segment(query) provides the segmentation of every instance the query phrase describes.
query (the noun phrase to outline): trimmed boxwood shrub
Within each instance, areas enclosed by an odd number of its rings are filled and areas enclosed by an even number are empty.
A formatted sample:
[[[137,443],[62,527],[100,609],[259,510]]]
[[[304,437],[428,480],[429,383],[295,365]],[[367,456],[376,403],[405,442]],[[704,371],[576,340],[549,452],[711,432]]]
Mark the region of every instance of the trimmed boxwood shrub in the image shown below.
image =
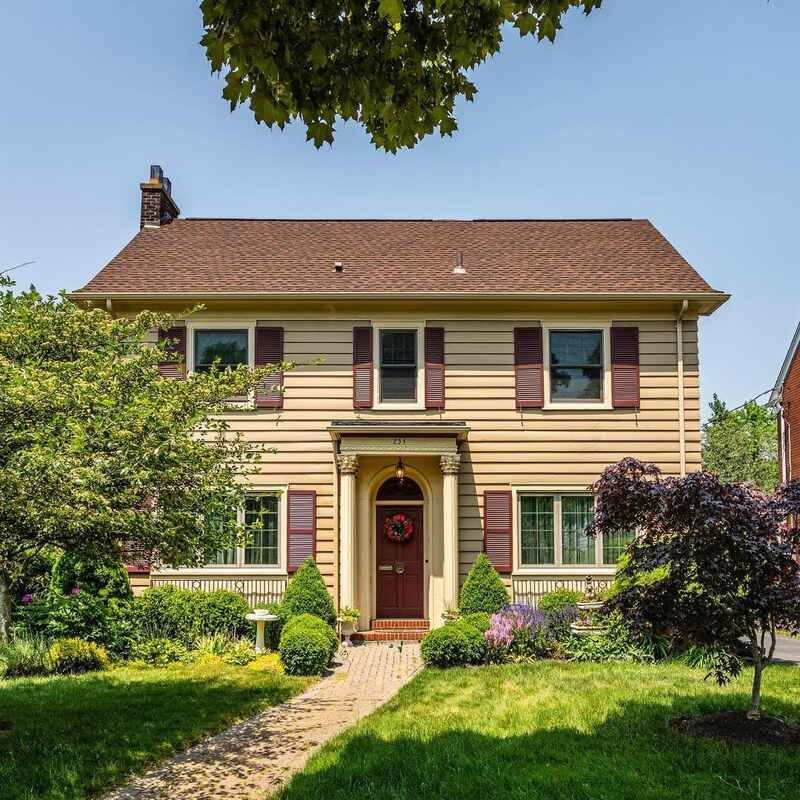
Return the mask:
[[[321,675],[335,653],[337,641],[332,628],[323,620],[311,614],[306,613],[291,618],[284,627],[280,638],[279,651],[284,670],[287,674],[300,676]]]
[[[582,591],[573,590],[562,588],[547,593],[541,596],[538,601],[538,608],[542,611],[548,613],[553,613],[561,611],[566,608],[576,606],[582,595]]]
[[[109,662],[108,652],[104,648],[92,642],[77,638],[65,638],[56,640],[51,646],[48,652],[47,659],[50,670],[57,674],[76,674],[107,669]]]
[[[169,638],[179,642],[186,647],[191,647],[200,637],[219,633],[234,637],[249,633],[252,627],[245,618],[251,610],[246,600],[238,594],[225,590],[206,592],[183,589],[170,585],[164,585],[146,590],[134,603],[134,615],[138,626],[145,636]]]
[[[313,559],[309,558],[300,567],[289,582],[280,604],[280,609],[277,613],[283,619],[287,620],[294,616],[304,614],[313,614],[332,626],[336,620],[336,613],[332,598],[325,584],[320,572]]]
[[[464,624],[473,626],[482,634],[486,632],[489,629],[491,620],[491,615],[485,612],[475,612],[461,617],[458,621]]]
[[[88,559],[71,552],[63,552],[55,562],[52,573],[50,587],[53,594],[68,595],[76,589],[83,593],[94,595],[104,600],[115,598],[123,600],[132,600],[132,593],[126,569],[119,559]]]
[[[438,667],[450,667],[481,663],[486,655],[486,643],[483,632],[476,625],[474,620],[461,619],[429,632],[423,640],[421,646],[421,654],[426,665]]]
[[[469,573],[461,591],[459,610],[462,616],[477,612],[484,612],[490,614],[496,613],[510,602],[509,594],[499,574],[495,569],[485,554],[481,553],[477,557],[474,564]]]

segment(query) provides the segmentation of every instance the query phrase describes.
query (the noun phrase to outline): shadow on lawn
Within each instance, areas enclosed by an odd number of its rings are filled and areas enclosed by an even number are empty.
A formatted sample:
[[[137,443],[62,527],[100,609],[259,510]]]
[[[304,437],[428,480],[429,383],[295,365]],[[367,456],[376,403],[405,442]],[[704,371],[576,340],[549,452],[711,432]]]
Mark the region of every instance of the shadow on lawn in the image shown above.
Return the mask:
[[[305,771],[296,776],[280,794],[280,800],[363,800],[367,798],[390,798],[394,800],[476,798],[483,800],[712,800],[751,798],[762,800],[796,800],[800,795],[796,776],[800,775],[800,751],[741,746],[687,737],[672,730],[669,721],[687,713],[711,713],[727,704],[688,696],[673,696],[671,704],[627,703],[587,733],[563,724],[549,727],[533,713],[529,721],[516,719],[514,728],[529,727],[530,733],[510,735],[481,731],[481,718],[476,714],[473,730],[455,729],[427,734],[412,724],[413,731],[389,730],[386,719],[362,726],[318,754]],[[769,711],[800,717],[800,705],[771,702]],[[431,726],[447,725],[432,712]]]

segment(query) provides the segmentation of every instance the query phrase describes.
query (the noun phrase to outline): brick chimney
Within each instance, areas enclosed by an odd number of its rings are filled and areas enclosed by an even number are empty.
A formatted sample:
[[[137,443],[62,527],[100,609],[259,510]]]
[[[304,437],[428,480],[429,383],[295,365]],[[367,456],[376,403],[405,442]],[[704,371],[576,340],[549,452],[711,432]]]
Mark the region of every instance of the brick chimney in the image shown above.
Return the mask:
[[[141,198],[140,229],[146,227],[159,227],[168,223],[179,216],[180,210],[172,199],[171,194],[171,182],[163,173],[162,168],[158,165],[150,165],[150,177],[148,181],[140,184]]]

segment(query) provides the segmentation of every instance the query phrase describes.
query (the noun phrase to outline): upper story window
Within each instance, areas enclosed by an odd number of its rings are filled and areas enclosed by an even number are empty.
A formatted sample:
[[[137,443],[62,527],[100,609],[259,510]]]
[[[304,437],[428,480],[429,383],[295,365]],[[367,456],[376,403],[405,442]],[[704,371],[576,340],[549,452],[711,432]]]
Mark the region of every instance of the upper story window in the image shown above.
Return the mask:
[[[562,330],[550,329],[549,334],[549,358],[550,402],[604,402],[604,330]]]
[[[418,382],[419,364],[418,329],[402,329],[384,328],[378,330],[379,344],[379,398],[381,403],[416,403],[418,399]]]
[[[546,566],[570,566],[615,565],[633,538],[633,532],[620,532],[612,536],[591,538],[585,535],[585,529],[594,517],[594,497],[589,494],[567,493],[531,493],[519,495],[519,563],[522,568]]]
[[[249,333],[247,329],[233,329],[229,330],[215,329],[195,329],[194,334],[194,370],[198,372],[209,371],[215,363],[220,368],[233,368],[239,365],[249,366]]]

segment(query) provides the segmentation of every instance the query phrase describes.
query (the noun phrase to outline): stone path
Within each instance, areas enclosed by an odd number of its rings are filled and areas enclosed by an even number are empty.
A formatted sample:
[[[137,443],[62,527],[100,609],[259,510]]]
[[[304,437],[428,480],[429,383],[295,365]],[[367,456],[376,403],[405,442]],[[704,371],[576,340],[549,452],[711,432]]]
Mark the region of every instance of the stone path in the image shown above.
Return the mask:
[[[380,706],[405,684],[421,666],[419,643],[404,643],[401,651],[396,643],[369,643],[350,649],[346,658],[340,659],[333,672],[305,693],[242,722],[161,764],[128,784],[106,795],[104,800],[161,800],[165,798],[179,798],[183,800],[262,800],[267,794],[280,788],[293,773],[301,769],[312,752],[323,743]]]

